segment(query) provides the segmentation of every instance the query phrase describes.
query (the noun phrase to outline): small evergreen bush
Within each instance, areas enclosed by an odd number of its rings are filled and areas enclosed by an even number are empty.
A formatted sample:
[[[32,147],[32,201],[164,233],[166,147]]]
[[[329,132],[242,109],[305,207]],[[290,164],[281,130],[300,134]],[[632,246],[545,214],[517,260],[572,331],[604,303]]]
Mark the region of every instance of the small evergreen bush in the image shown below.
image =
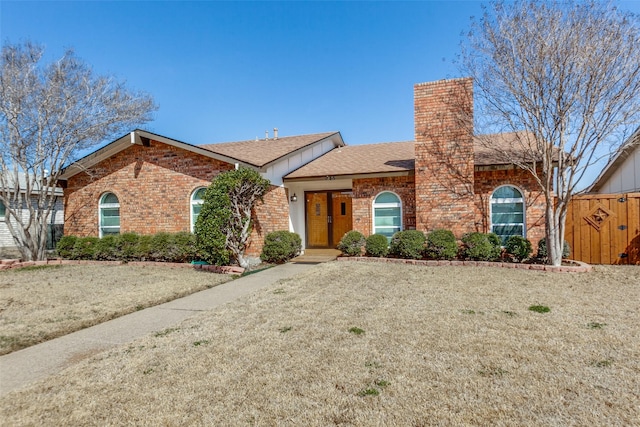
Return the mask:
[[[118,235],[107,235],[97,241],[95,245],[95,250],[94,250],[92,259],[96,260],[105,261],[119,260],[118,252],[116,246]]]
[[[462,255],[465,259],[480,261],[493,261],[499,258],[501,253],[500,240],[498,236],[492,233],[488,234],[477,232],[472,232],[464,235],[461,240],[463,244]]]
[[[539,258],[546,259],[548,256],[546,241],[546,238],[542,238],[538,244],[538,248],[537,257]],[[565,259],[569,257],[570,253],[570,247],[566,239],[563,243],[562,258]]]
[[[426,237],[426,241],[425,254],[427,258],[442,260],[449,260],[453,259],[457,256],[459,248],[455,237],[452,231],[444,229],[438,229],[430,232]]]
[[[355,230],[351,230],[344,235],[341,239],[337,247],[344,255],[351,256],[360,256],[362,253],[362,249],[365,244],[365,238],[363,234]]]
[[[171,262],[177,262],[179,263],[190,262],[199,257],[197,249],[196,238],[194,234],[187,232],[179,232],[172,235],[171,244],[171,251],[169,255]]]
[[[69,259],[72,257],[73,251],[74,246],[77,240],[77,236],[63,236],[58,242],[56,246],[57,255],[64,259]]]
[[[529,257],[532,251],[532,247],[531,242],[527,239],[521,236],[514,235],[509,237],[508,237],[505,243],[505,249],[507,253],[519,262],[521,262]]]
[[[137,248],[139,237],[136,233],[124,233],[115,236],[115,251],[117,259],[124,261],[128,261],[137,259]]]
[[[386,257],[389,251],[389,242],[386,236],[379,234],[374,234],[367,237],[365,243],[365,251],[367,256],[376,257]]]
[[[78,260],[90,260],[94,259],[94,254],[96,246],[100,238],[94,237],[83,237],[77,239],[73,247],[71,259]]]
[[[140,235],[137,243],[135,251],[137,259],[143,261],[152,261],[151,254],[151,242],[153,238],[153,235]]]
[[[406,230],[397,232],[393,235],[390,243],[389,252],[392,255],[400,258],[413,259],[418,259],[422,258],[426,238],[423,232],[418,230]]]
[[[268,233],[265,237],[264,245],[260,257],[262,261],[270,263],[283,263],[300,254],[302,244],[300,236],[295,233],[283,230],[270,233]]]
[[[154,261],[167,262],[169,258],[168,253],[171,237],[170,233],[160,232],[160,233],[153,234],[149,243],[149,254],[150,260]]]

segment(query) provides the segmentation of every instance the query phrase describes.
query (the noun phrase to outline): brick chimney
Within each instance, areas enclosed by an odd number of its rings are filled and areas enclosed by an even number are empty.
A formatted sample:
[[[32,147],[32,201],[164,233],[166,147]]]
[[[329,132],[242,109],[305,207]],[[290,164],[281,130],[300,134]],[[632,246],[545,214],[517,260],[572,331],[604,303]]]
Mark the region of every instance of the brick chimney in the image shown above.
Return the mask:
[[[474,231],[475,211],[473,188],[474,171],[473,122],[473,79],[463,78],[418,84],[414,86],[415,160],[416,213],[416,228],[425,232],[438,228],[451,229],[458,238],[465,232]]]

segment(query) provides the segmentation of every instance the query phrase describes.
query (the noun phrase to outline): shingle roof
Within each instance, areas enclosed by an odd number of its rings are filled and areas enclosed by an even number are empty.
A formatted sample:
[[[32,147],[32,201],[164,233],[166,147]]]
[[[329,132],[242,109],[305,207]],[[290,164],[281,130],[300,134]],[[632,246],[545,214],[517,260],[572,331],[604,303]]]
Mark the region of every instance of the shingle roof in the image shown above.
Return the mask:
[[[287,175],[288,179],[346,175],[354,175],[378,173],[405,172],[413,171],[415,167],[414,142],[410,141],[348,146],[337,148],[318,158]]]
[[[318,177],[375,174],[400,173],[413,173],[415,166],[414,140],[406,142],[398,142],[382,143],[340,147],[286,175],[286,179],[314,178]],[[482,143],[489,137],[492,144],[507,150],[512,147],[516,148],[515,142],[518,135],[514,133],[506,133],[502,134],[486,135],[474,137],[474,163],[478,166],[500,165],[510,163]]]
[[[249,140],[245,141],[221,143],[201,145],[199,147],[218,154],[226,156],[257,167],[262,167],[295,151],[334,135],[339,134],[339,132],[328,132],[323,133],[283,137],[274,139]]]

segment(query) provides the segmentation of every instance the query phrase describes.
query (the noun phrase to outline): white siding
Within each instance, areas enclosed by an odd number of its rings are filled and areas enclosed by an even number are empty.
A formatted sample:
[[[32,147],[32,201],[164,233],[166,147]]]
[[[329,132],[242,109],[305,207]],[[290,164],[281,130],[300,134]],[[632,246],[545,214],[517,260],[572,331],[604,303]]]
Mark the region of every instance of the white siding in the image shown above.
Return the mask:
[[[611,194],[633,192],[640,192],[640,146],[638,146],[625,160],[604,184],[598,192],[602,194]]]
[[[9,230],[6,223],[9,219],[8,212],[4,219],[0,219],[0,248],[16,248],[13,239]],[[63,202],[63,197],[58,197],[52,213],[52,224],[64,224]],[[23,219],[27,219],[28,211],[26,208],[22,212]]]

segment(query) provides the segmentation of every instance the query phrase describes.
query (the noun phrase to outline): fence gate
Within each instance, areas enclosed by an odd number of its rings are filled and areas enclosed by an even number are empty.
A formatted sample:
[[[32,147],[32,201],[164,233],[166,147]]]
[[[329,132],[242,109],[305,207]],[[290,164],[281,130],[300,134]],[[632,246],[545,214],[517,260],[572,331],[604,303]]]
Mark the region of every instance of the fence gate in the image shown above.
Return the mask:
[[[627,194],[603,194],[574,196],[569,204],[567,216],[565,238],[571,247],[571,254],[570,258],[592,264],[625,264],[640,265],[640,193],[629,193]]]

